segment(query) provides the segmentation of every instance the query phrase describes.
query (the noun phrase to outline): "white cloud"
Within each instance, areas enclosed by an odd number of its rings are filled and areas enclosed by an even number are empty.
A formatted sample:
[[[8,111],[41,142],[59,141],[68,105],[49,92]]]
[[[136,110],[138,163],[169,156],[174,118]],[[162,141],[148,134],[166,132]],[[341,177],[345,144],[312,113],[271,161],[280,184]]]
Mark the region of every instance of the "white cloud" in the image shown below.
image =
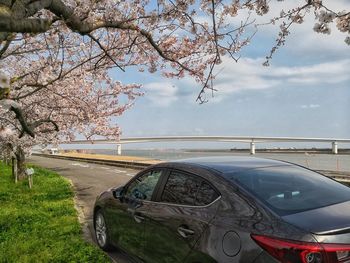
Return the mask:
[[[177,94],[178,90],[178,88],[174,85],[168,81],[165,81],[161,82],[154,82],[148,83],[144,85],[144,88],[147,94],[146,93],[146,98],[150,100],[153,106],[164,107],[166,107],[178,100]]]
[[[289,83],[301,84],[305,85],[328,84],[334,84],[350,80],[349,67],[350,69],[350,59],[343,59],[339,60],[321,63],[316,64],[307,66],[279,67],[272,65],[271,70],[267,72],[267,76],[276,77],[282,78]]]
[[[261,90],[285,87],[290,88],[303,88],[328,85],[330,88],[334,88],[345,83],[350,81],[350,76],[349,72],[350,64],[350,59],[344,59],[315,64],[306,66],[281,66],[274,64],[269,67],[262,66],[263,58],[256,59],[246,58],[241,58],[237,64],[230,58],[224,57],[223,62],[216,70],[220,72],[217,76],[214,82],[214,87],[217,91],[212,98],[211,92],[207,92],[210,103],[217,103],[227,98],[232,94],[252,90]],[[145,85],[146,97],[155,106],[166,107],[179,100],[194,101],[201,87],[200,85],[190,78],[186,78],[181,80],[165,81],[153,82]]]
[[[300,108],[305,109],[313,109],[318,108],[321,106],[318,104],[311,104],[307,105],[301,105]]]
[[[223,61],[221,73],[217,76],[215,88],[218,89],[218,96],[225,95],[240,91],[249,90],[258,90],[283,86],[298,87],[304,87],[330,84],[335,85],[342,82],[350,81],[350,76],[349,72],[350,64],[350,59],[339,60],[335,61],[316,64],[308,66],[283,66],[273,65],[269,67],[264,67],[261,65],[264,59],[253,59],[245,58],[240,60],[237,64],[232,62],[229,58],[224,58]]]

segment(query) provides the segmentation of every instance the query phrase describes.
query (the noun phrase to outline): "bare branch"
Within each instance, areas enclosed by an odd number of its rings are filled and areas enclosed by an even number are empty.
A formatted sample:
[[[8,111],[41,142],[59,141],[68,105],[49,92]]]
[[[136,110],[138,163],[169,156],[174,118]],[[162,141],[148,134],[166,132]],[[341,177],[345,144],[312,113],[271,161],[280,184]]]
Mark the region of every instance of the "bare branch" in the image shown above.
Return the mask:
[[[98,39],[94,37],[90,32],[89,34],[86,34],[96,43],[97,43],[100,48],[104,51],[106,55],[118,68],[124,72],[125,72],[125,69],[123,69],[109,53],[103,46]]]

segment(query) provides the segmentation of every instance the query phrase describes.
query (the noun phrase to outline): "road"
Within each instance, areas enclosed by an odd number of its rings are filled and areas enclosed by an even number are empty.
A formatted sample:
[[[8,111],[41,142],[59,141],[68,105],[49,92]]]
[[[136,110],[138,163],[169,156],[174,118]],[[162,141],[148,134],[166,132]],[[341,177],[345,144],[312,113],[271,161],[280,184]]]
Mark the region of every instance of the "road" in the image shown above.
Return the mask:
[[[56,172],[72,181],[76,194],[76,202],[78,209],[82,212],[84,216],[81,220],[84,226],[84,234],[85,238],[92,242],[96,243],[94,239],[92,221],[93,211],[93,206],[97,195],[106,189],[126,183],[130,178],[136,174],[139,170],[128,169],[81,162],[57,159],[46,158],[35,156],[28,158],[28,162],[39,166],[44,167]],[[117,251],[109,254],[109,255],[115,262],[122,263],[130,262],[123,253]]]

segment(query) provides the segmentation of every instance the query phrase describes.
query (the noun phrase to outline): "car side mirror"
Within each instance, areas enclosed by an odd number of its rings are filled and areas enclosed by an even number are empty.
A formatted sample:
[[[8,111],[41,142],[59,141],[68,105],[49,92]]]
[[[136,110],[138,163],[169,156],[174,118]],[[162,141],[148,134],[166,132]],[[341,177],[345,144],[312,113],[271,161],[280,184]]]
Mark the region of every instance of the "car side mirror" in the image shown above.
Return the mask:
[[[121,200],[123,198],[124,194],[123,191],[124,193],[124,186],[123,186],[112,190],[112,191],[114,198]]]
[[[132,196],[137,199],[141,200],[145,200],[147,198],[146,194],[143,193],[137,189],[134,189],[132,192]]]

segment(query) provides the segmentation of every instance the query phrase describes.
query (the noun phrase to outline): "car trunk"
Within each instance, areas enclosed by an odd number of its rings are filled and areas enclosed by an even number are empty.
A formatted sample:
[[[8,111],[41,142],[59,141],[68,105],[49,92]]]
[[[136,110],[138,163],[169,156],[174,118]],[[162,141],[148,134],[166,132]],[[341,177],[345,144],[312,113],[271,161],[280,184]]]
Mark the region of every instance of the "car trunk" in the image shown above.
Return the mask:
[[[347,236],[347,243],[350,243],[350,201],[340,203],[328,206],[310,210],[298,213],[285,216],[281,216],[283,220],[295,226],[312,233],[318,236],[323,236],[336,235]],[[319,238],[317,238],[320,242]]]

